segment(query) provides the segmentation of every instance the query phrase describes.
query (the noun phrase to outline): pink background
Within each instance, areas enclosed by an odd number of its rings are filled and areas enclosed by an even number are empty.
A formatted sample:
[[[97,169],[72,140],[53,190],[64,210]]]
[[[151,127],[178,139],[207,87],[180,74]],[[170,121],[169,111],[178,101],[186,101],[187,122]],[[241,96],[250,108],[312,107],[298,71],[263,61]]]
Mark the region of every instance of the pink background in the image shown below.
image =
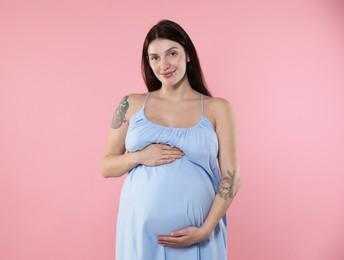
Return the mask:
[[[340,0],[306,1],[275,0],[211,1],[118,1],[95,0],[31,1],[1,0],[0,5],[0,141],[1,157],[0,206],[0,260],[74,260],[115,259],[115,227],[119,195],[123,179],[103,179],[99,170],[113,112],[121,98],[128,93],[146,91],[140,72],[140,57],[143,40],[149,28],[162,18],[172,19],[181,24],[191,36],[198,51],[209,87],[214,95],[226,98],[233,104],[237,117],[242,184],[241,189],[228,212],[228,256],[234,260],[344,260],[344,191],[343,187],[344,103],[344,5]]]

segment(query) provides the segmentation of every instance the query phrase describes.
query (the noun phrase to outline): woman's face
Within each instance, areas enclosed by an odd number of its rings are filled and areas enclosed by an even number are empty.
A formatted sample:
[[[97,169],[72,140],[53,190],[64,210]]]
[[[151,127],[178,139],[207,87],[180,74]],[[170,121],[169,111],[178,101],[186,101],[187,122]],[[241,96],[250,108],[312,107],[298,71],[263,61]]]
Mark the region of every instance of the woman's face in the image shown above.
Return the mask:
[[[150,66],[153,71],[155,75],[163,85],[168,86],[172,86],[179,85],[187,80],[186,69],[187,62],[189,61],[184,49],[179,43],[166,39],[157,38],[150,43],[148,47],[148,59]]]

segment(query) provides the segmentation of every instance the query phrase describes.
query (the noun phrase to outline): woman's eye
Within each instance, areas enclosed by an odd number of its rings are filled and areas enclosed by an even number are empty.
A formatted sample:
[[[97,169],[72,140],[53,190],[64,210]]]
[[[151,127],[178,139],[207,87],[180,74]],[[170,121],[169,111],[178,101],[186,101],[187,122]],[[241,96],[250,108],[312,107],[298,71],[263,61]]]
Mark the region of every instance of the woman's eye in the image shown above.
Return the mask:
[[[177,54],[177,52],[170,52],[170,56],[176,56]]]
[[[151,56],[150,60],[152,61],[156,61],[160,58],[157,56]]]

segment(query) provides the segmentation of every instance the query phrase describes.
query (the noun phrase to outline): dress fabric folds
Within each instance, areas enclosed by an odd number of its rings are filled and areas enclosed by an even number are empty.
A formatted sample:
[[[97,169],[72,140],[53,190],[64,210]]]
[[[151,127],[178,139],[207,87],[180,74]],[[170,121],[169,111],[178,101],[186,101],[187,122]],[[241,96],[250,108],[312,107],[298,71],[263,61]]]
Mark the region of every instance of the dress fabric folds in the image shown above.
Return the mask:
[[[195,126],[188,128],[174,128],[162,126],[154,123],[145,116],[145,106],[150,93],[148,92],[143,106],[133,116],[129,125],[125,142],[127,152],[132,152],[144,149],[148,145],[154,143],[167,144],[181,149],[185,155],[171,163],[158,166],[151,166],[139,165],[131,170],[125,178],[121,193],[118,213],[116,235],[116,260],[226,260],[227,225],[225,216],[221,219],[208,239],[188,247],[178,248],[167,247],[157,243],[157,236],[162,235],[168,235],[173,231],[182,229],[189,226],[201,226],[208,214],[213,201],[220,181],[219,170],[217,163],[218,145],[218,140],[212,124],[204,115],[203,95],[201,93],[202,114],[201,118]]]

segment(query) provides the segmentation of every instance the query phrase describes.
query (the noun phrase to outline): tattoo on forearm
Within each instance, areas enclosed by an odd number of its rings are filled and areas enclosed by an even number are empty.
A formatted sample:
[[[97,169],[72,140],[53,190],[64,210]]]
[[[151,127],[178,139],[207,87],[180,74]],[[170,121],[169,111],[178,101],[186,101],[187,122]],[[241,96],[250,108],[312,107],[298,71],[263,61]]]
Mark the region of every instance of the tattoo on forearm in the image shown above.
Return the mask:
[[[229,170],[227,170],[227,171],[224,175],[219,185],[218,191],[217,194],[222,198],[226,199],[231,198],[231,200],[234,196],[234,170],[233,173]]]
[[[127,122],[126,115],[126,113],[129,107],[129,104],[127,100],[129,96],[125,96],[121,101],[117,108],[116,108],[115,112],[113,116],[112,124],[112,128],[116,129],[120,128],[123,123]]]

